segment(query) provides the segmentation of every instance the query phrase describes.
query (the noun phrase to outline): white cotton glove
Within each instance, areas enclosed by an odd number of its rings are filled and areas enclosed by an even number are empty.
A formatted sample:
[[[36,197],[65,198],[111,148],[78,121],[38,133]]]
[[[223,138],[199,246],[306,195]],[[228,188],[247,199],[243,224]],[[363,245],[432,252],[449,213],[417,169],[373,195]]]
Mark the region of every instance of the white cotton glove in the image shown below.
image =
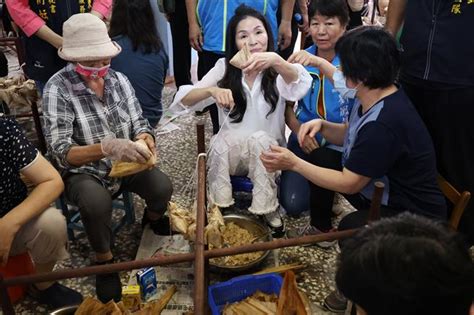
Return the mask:
[[[352,12],[356,12],[361,11],[364,5],[364,0],[347,0],[347,2]]]
[[[151,152],[146,146],[132,141],[127,139],[120,139],[112,137],[105,137],[101,142],[101,148],[104,156],[108,157],[113,160],[128,162],[146,163],[151,156]]]

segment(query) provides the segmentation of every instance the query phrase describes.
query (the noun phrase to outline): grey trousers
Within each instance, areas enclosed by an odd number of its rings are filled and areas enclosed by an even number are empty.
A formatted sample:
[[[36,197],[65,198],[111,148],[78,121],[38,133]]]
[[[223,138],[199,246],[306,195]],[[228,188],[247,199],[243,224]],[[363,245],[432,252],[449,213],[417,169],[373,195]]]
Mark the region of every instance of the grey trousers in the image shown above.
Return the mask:
[[[96,253],[105,253],[109,251],[111,247],[112,229],[112,196],[110,191],[101,184],[99,180],[90,175],[84,174],[71,174],[65,181],[67,199],[73,204],[78,206],[83,224],[91,246]],[[145,200],[148,211],[160,214],[164,214],[166,210],[172,194],[172,184],[168,176],[156,168],[150,170],[146,170],[130,176],[124,177],[120,189],[135,193]]]

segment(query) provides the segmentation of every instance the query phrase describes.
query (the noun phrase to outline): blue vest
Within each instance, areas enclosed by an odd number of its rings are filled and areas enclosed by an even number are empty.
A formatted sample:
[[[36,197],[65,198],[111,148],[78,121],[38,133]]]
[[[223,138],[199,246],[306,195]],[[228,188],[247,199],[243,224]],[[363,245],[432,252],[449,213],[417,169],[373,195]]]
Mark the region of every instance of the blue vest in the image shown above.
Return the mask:
[[[226,31],[229,20],[234,16],[236,8],[240,5],[244,4],[255,9],[264,15],[269,23],[272,31],[275,44],[276,46],[278,30],[277,19],[276,13],[279,5],[280,0],[198,0],[196,8],[196,13],[198,21],[202,29],[204,40],[203,50],[220,54],[224,54],[225,50],[226,35]]]
[[[310,66],[304,68],[309,72],[313,79],[312,84],[310,89],[303,99],[299,100],[296,112],[297,119],[302,123],[304,123],[313,119],[319,118],[336,123],[342,123],[346,121],[354,103],[354,99],[347,102],[343,101],[339,95],[334,89],[332,82],[326,77],[321,81],[320,69]],[[342,147],[327,143],[320,133],[316,134],[316,139],[321,146],[326,145],[331,148],[342,152]],[[322,115],[317,111],[318,100],[320,93],[323,93],[322,97],[324,109],[324,114]],[[316,44],[314,45],[305,50],[316,56],[317,50]],[[339,67],[340,63],[339,57],[336,55],[332,62],[334,66]]]
[[[26,73],[29,78],[43,82],[45,82],[55,73],[65,66],[66,62],[60,58],[57,53],[57,49],[45,41],[34,35],[30,37],[23,36],[26,55]],[[56,33],[62,36],[62,27],[64,22],[71,16],[77,13],[85,13],[91,11],[93,0],[59,0],[55,1],[45,0],[30,0],[29,3],[31,10],[44,20],[47,26],[51,28]]]
[[[405,13],[403,32],[400,39],[402,63],[401,74],[402,79],[409,81],[410,77],[434,82],[465,86],[474,86],[474,63],[472,59],[474,55],[474,0],[417,0],[415,1],[407,1]]]

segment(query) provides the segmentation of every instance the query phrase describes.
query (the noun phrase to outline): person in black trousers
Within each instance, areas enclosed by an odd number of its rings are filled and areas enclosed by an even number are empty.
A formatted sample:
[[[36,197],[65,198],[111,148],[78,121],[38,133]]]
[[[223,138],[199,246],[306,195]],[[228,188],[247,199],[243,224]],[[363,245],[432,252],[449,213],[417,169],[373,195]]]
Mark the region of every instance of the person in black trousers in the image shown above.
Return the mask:
[[[217,54],[213,52],[203,50],[198,53],[199,57],[198,68],[197,72],[198,80],[201,80],[215,65],[217,61],[224,56]],[[214,103],[206,108],[203,112],[208,110],[210,114],[213,127],[213,134],[217,134],[219,130],[219,120],[217,107]],[[201,112],[197,113],[201,115]]]
[[[416,1],[401,0],[389,2],[386,26],[387,30],[395,36],[404,23],[400,41],[402,49],[402,64],[399,81],[425,123],[432,138],[436,153],[438,172],[459,191],[469,191],[474,194],[474,167],[472,162],[474,158],[472,146],[474,142],[474,128],[472,122],[474,111],[474,64],[471,60],[474,53],[474,44],[470,32],[458,32],[462,29],[472,30],[474,26],[474,5],[467,2],[432,0],[420,0]],[[463,233],[469,243],[474,245],[474,203],[472,198],[466,208],[460,222],[459,231]]]
[[[172,34],[173,56],[173,65],[176,87],[178,88],[183,85],[187,85],[192,84],[190,72],[191,64],[191,47],[188,40],[189,34],[188,29],[189,27],[187,17],[187,13],[185,4],[185,0],[175,0],[175,12],[168,15],[170,25]]]

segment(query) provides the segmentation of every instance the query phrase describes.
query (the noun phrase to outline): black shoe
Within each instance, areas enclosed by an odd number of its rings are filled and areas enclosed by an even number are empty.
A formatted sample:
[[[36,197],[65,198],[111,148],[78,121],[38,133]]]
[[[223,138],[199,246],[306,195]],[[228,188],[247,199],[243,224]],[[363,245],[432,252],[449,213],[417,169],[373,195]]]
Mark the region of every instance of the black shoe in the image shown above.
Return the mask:
[[[341,314],[345,313],[347,306],[347,300],[344,296],[340,291],[336,289],[336,290],[332,291],[324,300],[324,306],[329,310],[334,313]]]
[[[83,301],[83,297],[80,293],[57,282],[56,282],[48,288],[44,290],[40,290],[33,286],[31,288],[29,293],[36,299],[39,303],[47,305],[49,309],[54,310],[66,306],[75,305],[79,305]]]
[[[148,217],[147,212],[148,212],[147,208],[145,208],[142,220],[142,228],[144,228],[149,223],[150,227],[156,235],[172,235],[177,233],[173,231],[172,232],[170,224],[169,217],[164,215],[159,219],[155,220],[150,220]]]
[[[96,275],[96,293],[97,297],[101,302],[105,304],[111,300],[118,302],[122,299],[122,286],[120,278],[119,273],[115,272],[114,273],[102,274]],[[108,261],[99,263],[96,265],[102,265],[112,263],[113,259]]]

